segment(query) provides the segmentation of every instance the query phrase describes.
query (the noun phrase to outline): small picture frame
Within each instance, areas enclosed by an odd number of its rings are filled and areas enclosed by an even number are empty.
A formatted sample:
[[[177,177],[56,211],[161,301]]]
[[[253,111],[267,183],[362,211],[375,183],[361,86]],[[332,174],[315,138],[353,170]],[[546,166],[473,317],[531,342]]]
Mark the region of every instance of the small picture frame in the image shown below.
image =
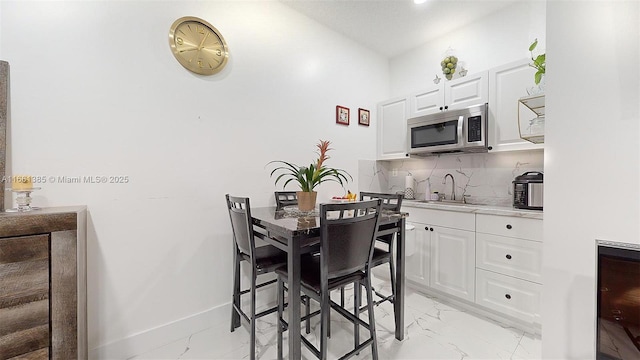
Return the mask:
[[[336,106],[336,123],[345,125],[349,125],[349,121],[350,115],[349,117],[350,109],[345,107],[337,105],[339,106]]]
[[[370,114],[369,110],[368,110],[360,108],[358,110],[358,123],[361,125],[369,126],[370,122]]]

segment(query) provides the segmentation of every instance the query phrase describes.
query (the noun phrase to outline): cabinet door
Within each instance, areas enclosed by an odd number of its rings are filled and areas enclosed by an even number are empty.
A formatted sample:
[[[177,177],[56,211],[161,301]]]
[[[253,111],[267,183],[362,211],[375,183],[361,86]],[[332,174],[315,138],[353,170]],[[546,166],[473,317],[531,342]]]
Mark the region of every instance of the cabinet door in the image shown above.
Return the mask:
[[[49,235],[36,235],[32,236],[0,238],[0,358],[5,359],[23,356],[27,358],[49,358],[50,335],[50,313],[49,309],[50,289]]]
[[[473,302],[475,297],[475,232],[434,226],[434,230],[431,234],[431,259],[430,286],[435,289],[455,296]]]
[[[411,223],[415,226],[416,246],[416,251],[411,256],[407,256],[406,259],[405,271],[407,280],[425,287],[429,286],[430,260],[430,233],[427,225],[418,223]]]
[[[440,112],[443,110],[444,102],[444,84],[439,84],[422,91],[414,93],[410,96],[410,106],[409,117],[413,117],[432,114]]]
[[[450,110],[468,108],[466,107],[487,103],[488,97],[488,72],[479,72],[481,73],[474,74],[451,81],[445,82],[444,90],[445,94],[445,109]]]
[[[492,148],[492,152],[499,151],[542,149],[543,144],[534,144],[520,138],[520,134],[518,126],[519,112],[522,126],[527,126],[527,120],[536,116],[523,106],[518,106],[518,99],[527,95],[526,88],[534,86],[534,76],[535,70],[529,66],[529,59],[524,59],[489,70],[489,144]]]
[[[407,157],[407,131],[408,99],[406,98],[399,98],[382,102],[378,104],[378,120],[377,129],[378,133],[377,142],[378,160],[385,160],[398,159]]]

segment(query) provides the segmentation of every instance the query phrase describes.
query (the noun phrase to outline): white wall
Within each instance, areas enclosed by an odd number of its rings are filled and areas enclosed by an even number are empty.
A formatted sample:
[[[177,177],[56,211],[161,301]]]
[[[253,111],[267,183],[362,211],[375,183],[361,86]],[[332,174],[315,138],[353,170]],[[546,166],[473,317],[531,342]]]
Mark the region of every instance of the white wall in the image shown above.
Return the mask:
[[[440,64],[446,52],[450,48],[454,49],[460,63],[470,74],[482,71],[514,61],[530,57],[528,48],[535,38],[539,38],[539,45],[534,53],[538,55],[538,50],[544,50],[545,44],[545,1],[528,0],[519,2],[502,10],[488,16],[410,51],[390,59],[391,90],[391,97],[401,96],[433,86],[433,80],[437,75],[445,81],[441,69]]]
[[[11,65],[13,174],[28,173],[48,180],[34,196],[37,206],[87,204],[89,210],[88,259],[89,343],[90,350],[120,341],[183,318],[209,311],[230,302],[231,276],[231,233],[223,197],[226,192],[252,197],[252,206],[271,205],[275,187],[265,165],[271,160],[280,159],[307,164],[316,158],[315,145],[320,138],[334,142],[329,165],[346,169],[355,177],[350,190],[357,191],[357,160],[375,158],[375,121],[369,128],[357,124],[357,108],[370,109],[375,120],[375,102],[388,96],[388,61],[276,2],[173,2],[144,1],[108,2],[38,2],[2,1],[0,53]],[[175,19],[188,15],[204,18],[221,31],[230,48],[230,62],[220,74],[208,77],[195,76],[178,64],[168,48],[168,30]],[[117,176],[128,176],[128,184],[59,184],[58,176]],[[335,124],[335,105],[352,108],[350,127]],[[321,186],[319,199],[343,193],[339,186]],[[137,349],[120,349],[123,356]]]
[[[544,290],[542,296],[542,354],[545,359],[586,359],[595,357],[596,239],[640,244],[640,197],[639,110],[640,88],[639,73],[640,5],[637,1],[617,2],[573,2],[551,1],[547,3],[547,69],[545,159],[545,232],[543,274]]]

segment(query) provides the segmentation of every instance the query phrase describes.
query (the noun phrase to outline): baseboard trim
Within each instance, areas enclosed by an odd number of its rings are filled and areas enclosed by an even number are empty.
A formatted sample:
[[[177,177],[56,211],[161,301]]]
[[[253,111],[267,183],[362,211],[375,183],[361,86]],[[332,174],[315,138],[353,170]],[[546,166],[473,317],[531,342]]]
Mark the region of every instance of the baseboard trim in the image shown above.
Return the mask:
[[[124,360],[150,351],[180,339],[187,337],[196,332],[209,328],[214,325],[226,321],[230,321],[231,307],[231,303],[227,303],[202,312],[137,333],[122,339],[98,347],[90,350],[89,355],[89,359],[102,360]]]

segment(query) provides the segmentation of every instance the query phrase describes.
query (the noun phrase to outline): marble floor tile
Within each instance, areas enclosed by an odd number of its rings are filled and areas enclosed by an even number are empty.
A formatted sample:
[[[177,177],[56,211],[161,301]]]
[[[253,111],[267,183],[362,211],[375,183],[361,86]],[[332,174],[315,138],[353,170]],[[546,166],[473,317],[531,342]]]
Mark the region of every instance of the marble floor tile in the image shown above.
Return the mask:
[[[541,341],[539,337],[440,302],[435,298],[419,293],[408,288],[406,294],[405,321],[406,327],[405,340],[401,342],[394,339],[394,321],[392,304],[385,302],[375,308],[377,341],[380,359],[516,359],[531,360],[540,358]],[[184,359],[247,359],[249,355],[249,334],[246,328],[242,327],[233,332],[229,332],[229,324],[225,322],[146,353],[130,358],[134,360]],[[334,311],[331,316],[332,335],[329,341],[329,358],[336,358],[349,351],[353,344],[353,325]],[[277,359],[277,345],[276,318],[275,313],[258,320],[257,349],[258,359]],[[320,329],[318,318],[313,318],[311,333],[306,338],[317,346]],[[383,280],[376,279],[373,286],[383,294],[390,293],[390,285]],[[353,308],[353,292],[351,286],[346,292],[346,302],[349,310]],[[371,351],[369,347],[353,359],[371,359]],[[314,359],[313,355],[303,347],[303,359]],[[360,334],[362,341],[368,337],[368,331],[361,327]],[[339,291],[332,294],[334,301],[339,300]],[[366,312],[360,315],[364,319],[368,318]],[[285,358],[287,336],[285,331]]]

